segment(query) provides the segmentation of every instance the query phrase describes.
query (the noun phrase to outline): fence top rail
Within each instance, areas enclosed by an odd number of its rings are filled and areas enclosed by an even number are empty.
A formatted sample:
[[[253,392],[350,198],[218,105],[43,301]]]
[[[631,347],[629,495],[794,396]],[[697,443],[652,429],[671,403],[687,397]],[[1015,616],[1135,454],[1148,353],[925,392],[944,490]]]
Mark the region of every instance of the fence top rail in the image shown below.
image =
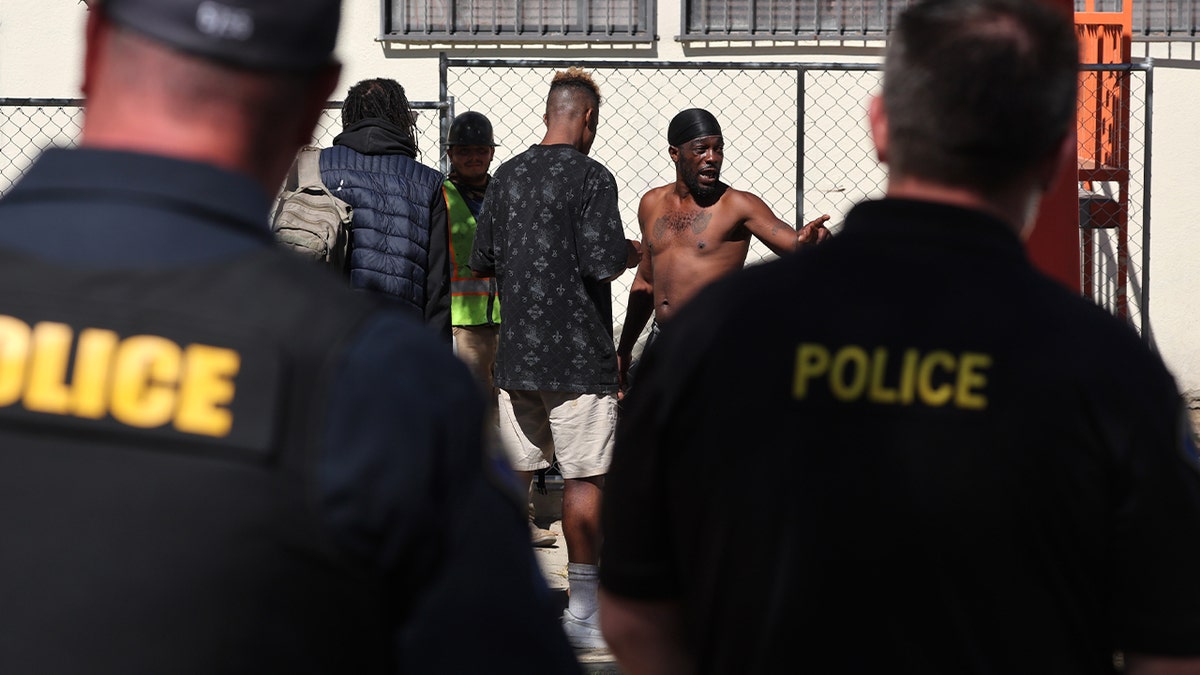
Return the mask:
[[[453,68],[493,68],[502,67],[525,68],[565,68],[575,66],[592,69],[668,69],[691,70],[759,70],[804,71],[820,70],[825,71],[882,71],[883,63],[829,63],[807,62],[710,62],[688,61],[632,61],[537,59],[473,58],[445,58],[446,66]],[[1137,62],[1124,64],[1080,64],[1080,69],[1090,71],[1147,71],[1152,69],[1152,59],[1145,59]]]
[[[70,107],[82,107],[85,102],[85,98],[30,98],[0,97],[0,106],[28,106],[32,105],[43,106]]]
[[[1149,71],[1153,69],[1153,58],[1149,58],[1132,63],[1120,64],[1080,64],[1080,69],[1086,71]]]
[[[639,61],[619,60],[510,59],[498,58],[479,59],[475,58],[446,58],[446,64],[450,67],[484,68],[507,67],[555,68],[579,67],[597,69],[671,69],[694,70],[825,70],[851,71],[860,70],[875,71],[883,69],[881,63],[826,63],[804,62],[720,62],[643,60]]]
[[[577,66],[588,68],[621,69],[640,69],[727,70],[731,69],[797,71],[823,70],[834,71],[882,71],[883,65],[879,63],[823,63],[801,62],[706,62],[684,61],[637,61],[504,59],[446,58],[446,65],[450,67],[466,68],[495,67],[562,68]],[[83,98],[0,97],[0,106],[33,106],[82,107],[87,101]],[[1127,64],[1081,64],[1079,69],[1087,71],[1149,71],[1153,69],[1153,58],[1146,58]],[[449,109],[453,104],[448,101],[411,101],[410,105],[416,109],[438,110]],[[336,99],[325,104],[330,108],[341,108],[345,102]]]
[[[30,98],[0,97],[0,106],[44,106],[67,107],[82,107],[87,101],[83,98]],[[436,101],[410,101],[410,107],[417,109],[438,110],[451,108],[450,102]],[[325,108],[342,108],[345,104],[341,99],[326,102]]]

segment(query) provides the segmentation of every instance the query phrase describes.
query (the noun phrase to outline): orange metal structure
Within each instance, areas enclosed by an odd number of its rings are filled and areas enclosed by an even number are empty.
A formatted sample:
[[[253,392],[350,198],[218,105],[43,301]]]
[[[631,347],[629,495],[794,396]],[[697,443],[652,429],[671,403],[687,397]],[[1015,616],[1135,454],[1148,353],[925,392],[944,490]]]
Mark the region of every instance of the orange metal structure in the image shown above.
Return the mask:
[[[1115,314],[1123,318],[1128,317],[1127,289],[1129,281],[1129,243],[1128,239],[1130,167],[1129,146],[1130,120],[1130,74],[1126,71],[1086,71],[1081,74],[1078,128],[1078,179],[1080,183],[1082,274],[1082,293],[1091,298],[1096,290],[1094,251],[1098,228],[1116,230],[1116,271],[1114,301]],[[1076,12],[1075,24],[1080,42],[1080,61],[1085,64],[1127,64],[1131,62],[1132,0],[1121,0],[1121,11],[1099,12],[1095,10],[1095,0],[1086,0],[1085,11]],[[1100,182],[1116,185],[1115,195],[1094,197],[1092,192]]]
[[[1044,199],[1036,227],[1027,244],[1030,257],[1038,267],[1070,288],[1089,297],[1094,295],[1096,288],[1094,252],[1097,229],[1116,229],[1117,277],[1114,281],[1116,309],[1118,316],[1127,317],[1129,180],[1129,132],[1130,100],[1129,73],[1121,71],[1086,71],[1081,74],[1077,126],[1077,175],[1065,173]],[[1116,0],[1122,9],[1114,12],[1096,10],[1096,0],[1085,0],[1084,10],[1073,13],[1080,45],[1080,62],[1086,64],[1127,64],[1131,62],[1132,0]],[[1101,182],[1116,185],[1114,198],[1096,198],[1092,191]],[[1046,0],[1073,12],[1075,7],[1073,0]]]
[[[1080,265],[1078,181],[1070,172],[1064,172],[1056,185],[1051,188],[1043,199],[1034,229],[1027,243],[1027,249],[1033,263],[1046,273],[1076,292],[1080,291]],[[1062,8],[1063,12],[1074,12],[1073,0],[1044,0]]]

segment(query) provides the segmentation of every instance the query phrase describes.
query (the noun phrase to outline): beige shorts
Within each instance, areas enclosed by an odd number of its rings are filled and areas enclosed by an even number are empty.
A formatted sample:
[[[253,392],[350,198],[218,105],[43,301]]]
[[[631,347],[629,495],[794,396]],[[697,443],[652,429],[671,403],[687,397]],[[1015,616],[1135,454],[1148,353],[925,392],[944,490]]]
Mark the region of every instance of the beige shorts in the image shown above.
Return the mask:
[[[501,444],[514,469],[520,472],[529,472],[550,467],[551,458],[557,457],[559,467],[564,478],[582,478],[606,474],[609,467],[614,443],[617,417],[617,398],[615,394],[583,394],[563,392],[509,391],[500,389],[498,399]]]
[[[466,363],[475,377],[490,395],[493,389],[493,371],[498,345],[499,325],[481,325],[479,326],[453,326],[452,333],[454,350],[460,359]]]

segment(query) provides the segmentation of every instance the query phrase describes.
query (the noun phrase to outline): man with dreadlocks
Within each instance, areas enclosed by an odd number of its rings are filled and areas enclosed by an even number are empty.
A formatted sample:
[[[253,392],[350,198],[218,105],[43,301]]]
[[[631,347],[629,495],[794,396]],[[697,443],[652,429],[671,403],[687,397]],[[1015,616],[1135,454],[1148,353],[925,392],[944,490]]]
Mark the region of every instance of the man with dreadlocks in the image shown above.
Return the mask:
[[[422,313],[426,323],[450,342],[450,305],[446,207],[442,192],[442,174],[417,162],[416,117],[401,85],[393,79],[379,78],[360,81],[349,89],[342,111],[343,132],[333,140],[333,146],[320,152],[321,179],[332,192],[355,208],[349,240],[348,269],[351,286],[394,298]]]

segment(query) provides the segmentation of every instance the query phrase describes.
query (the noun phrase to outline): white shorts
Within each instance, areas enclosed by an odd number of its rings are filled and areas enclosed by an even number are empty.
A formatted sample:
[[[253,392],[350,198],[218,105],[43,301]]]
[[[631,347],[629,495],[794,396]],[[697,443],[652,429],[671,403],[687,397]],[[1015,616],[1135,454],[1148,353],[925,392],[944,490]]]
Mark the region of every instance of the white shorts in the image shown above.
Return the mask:
[[[501,444],[515,471],[530,472],[549,467],[552,459],[556,456],[563,478],[583,478],[607,474],[614,444],[617,416],[617,398],[615,394],[584,394],[564,392],[510,391],[500,389],[498,397]]]

